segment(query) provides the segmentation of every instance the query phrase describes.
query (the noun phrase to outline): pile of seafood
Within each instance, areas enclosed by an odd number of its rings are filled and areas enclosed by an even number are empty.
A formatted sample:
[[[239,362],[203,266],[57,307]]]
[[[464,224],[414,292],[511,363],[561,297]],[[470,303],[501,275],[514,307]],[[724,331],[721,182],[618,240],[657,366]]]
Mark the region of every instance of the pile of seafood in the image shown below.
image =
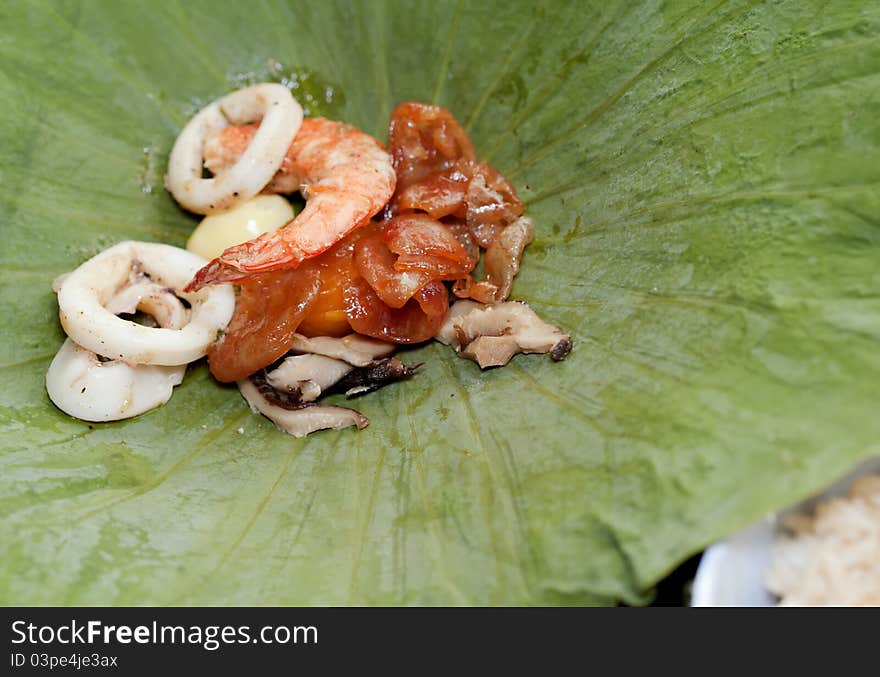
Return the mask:
[[[439,106],[412,102],[400,104],[391,115],[388,146],[346,123],[306,117],[286,86],[266,83],[236,91],[203,108],[182,130],[169,157],[165,186],[184,210],[205,216],[183,250],[166,244],[126,241],[111,247],[55,281],[61,324],[68,336],[46,373],[49,397],[66,414],[92,422],[129,418],[165,403],[184,376],[187,365],[205,356],[212,375],[220,382],[235,382],[249,405],[295,437],[328,428],[365,427],[370,421],[353,409],[319,403],[321,396],[339,392],[352,397],[412,376],[420,365],[406,366],[393,353],[397,347],[436,339],[485,368],[505,365],[516,353],[547,353],[556,362],[567,357],[573,342],[561,329],[546,323],[524,303],[507,300],[525,248],[534,238],[534,227],[513,187],[494,167],[478,159],[469,137],[450,112]],[[306,200],[299,215],[283,196],[298,193]],[[482,276],[473,274],[482,256]]]

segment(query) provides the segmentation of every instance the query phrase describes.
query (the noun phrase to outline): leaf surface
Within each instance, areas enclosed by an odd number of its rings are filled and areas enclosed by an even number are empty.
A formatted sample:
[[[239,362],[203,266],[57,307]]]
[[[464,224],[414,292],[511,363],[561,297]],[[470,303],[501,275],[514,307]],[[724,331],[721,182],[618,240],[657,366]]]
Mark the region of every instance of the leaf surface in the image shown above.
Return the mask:
[[[880,4],[862,1],[501,3],[435,2],[86,3],[37,1],[0,7],[0,224],[0,305],[7,326],[0,340],[0,542],[0,602],[23,604],[591,604],[646,602],[660,577],[707,543],[821,487],[862,457],[880,452],[876,394],[880,373]],[[538,227],[513,293],[574,335],[575,350],[561,365],[540,356],[518,356],[508,368],[484,372],[435,343],[404,356],[426,364],[416,377],[356,401],[373,423],[367,430],[320,433],[301,441],[285,436],[197,364],[166,406],[128,422],[88,425],[56,411],[44,392],[44,372],[62,340],[51,280],[117,240],[140,239],[183,245],[194,224],[162,189],[162,175],[175,134],[197,107],[239,85],[267,79],[286,80],[310,112],[348,121],[383,138],[388,114],[403,99],[435,101],[449,107],[468,128],[478,150],[515,183]]]

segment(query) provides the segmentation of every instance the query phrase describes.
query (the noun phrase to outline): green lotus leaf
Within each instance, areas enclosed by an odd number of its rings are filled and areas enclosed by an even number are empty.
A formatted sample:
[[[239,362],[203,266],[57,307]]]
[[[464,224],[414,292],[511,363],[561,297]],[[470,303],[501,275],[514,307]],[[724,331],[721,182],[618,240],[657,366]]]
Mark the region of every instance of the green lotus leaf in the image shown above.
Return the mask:
[[[0,6],[0,302],[5,326],[0,343],[0,544],[0,601],[9,604],[576,604],[646,603],[657,581],[704,545],[825,484],[860,459],[880,450],[880,29],[880,4],[866,0],[517,2],[58,2],[35,0]],[[115,241],[137,239],[182,245],[195,224],[161,187],[167,156],[180,127],[200,105],[247,82],[285,81],[310,112],[345,120],[384,139],[388,113],[403,100],[435,101],[449,107],[467,127],[479,152],[513,180],[538,226],[513,292],[576,340],[570,359],[557,365],[544,356],[517,356],[508,367],[484,372],[437,343],[403,356],[426,364],[416,377],[357,400],[372,426],[293,439],[250,411],[236,390],[214,382],[203,363],[193,366],[167,406],[123,423],[87,424],[60,413],[45,395],[44,374],[62,339],[51,281]]]

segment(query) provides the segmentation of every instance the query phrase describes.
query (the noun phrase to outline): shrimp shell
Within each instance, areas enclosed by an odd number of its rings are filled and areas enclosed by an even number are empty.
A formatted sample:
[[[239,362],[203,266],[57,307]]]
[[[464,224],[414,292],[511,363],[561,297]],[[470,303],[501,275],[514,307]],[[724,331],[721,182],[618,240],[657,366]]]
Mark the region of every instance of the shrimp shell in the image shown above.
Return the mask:
[[[171,152],[165,186],[183,207],[195,213],[208,214],[227,210],[255,196],[270,182],[284,160],[286,151],[299,129],[303,119],[303,110],[286,87],[279,84],[263,83],[233,92],[210,104],[193,117],[178,136]],[[204,141],[231,124],[244,124],[261,118],[262,122],[250,144],[233,165],[212,178],[202,178]]]

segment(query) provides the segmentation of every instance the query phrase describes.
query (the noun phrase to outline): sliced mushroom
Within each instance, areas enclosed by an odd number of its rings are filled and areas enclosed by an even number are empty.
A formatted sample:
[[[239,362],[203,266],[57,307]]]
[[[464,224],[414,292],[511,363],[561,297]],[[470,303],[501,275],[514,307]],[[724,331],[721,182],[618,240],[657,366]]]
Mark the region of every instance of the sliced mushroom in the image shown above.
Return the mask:
[[[301,354],[287,356],[278,367],[267,372],[261,371],[238,383],[241,392],[254,411],[264,414],[289,434],[300,437],[321,429],[354,426],[365,428],[370,421],[356,410],[340,407],[318,405],[314,401],[326,392],[343,392],[350,397],[377,389],[386,384],[411,377],[420,365],[408,367],[395,358],[376,359],[393,352],[395,345],[354,334],[342,338],[322,337],[310,338],[297,334],[291,347],[292,352]]]
[[[449,316],[435,338],[443,343],[452,346],[458,353],[475,361],[483,368],[505,365],[516,353],[549,353],[554,362],[567,358],[572,348],[571,338],[560,329],[543,321],[527,304],[520,302],[506,302],[493,305],[485,305],[466,300],[455,302],[450,311]]]
[[[280,428],[295,437],[303,437],[315,431],[327,429],[341,429],[352,426],[362,429],[369,425],[369,419],[355,410],[341,407],[318,405],[313,403],[298,401],[293,397],[268,399],[267,392],[277,392],[264,380],[253,377],[238,382],[239,390],[254,412],[262,414],[271,420]]]
[[[396,345],[354,333],[341,338],[323,337],[308,338],[299,334],[295,334],[290,350],[295,353],[310,353],[338,359],[358,367],[364,367],[370,365],[374,360],[391,354],[395,349]]]
[[[506,300],[511,291],[513,281],[519,270],[524,248],[534,240],[534,223],[529,217],[520,217],[497,235],[487,249],[484,261],[485,277],[477,283],[469,276],[457,281],[453,288],[454,294],[460,298],[470,298],[482,303],[496,303]]]
[[[514,277],[517,275],[524,250],[534,239],[535,224],[529,217],[521,217],[513,223],[506,227],[486,251],[485,260],[486,280],[498,288],[494,301],[505,301],[510,294]]]
[[[278,368],[270,371],[266,374],[266,380],[275,390],[295,395],[301,402],[310,402],[316,400],[322,393],[333,392],[343,392],[349,397],[370,392],[390,383],[410,378],[421,365],[407,366],[395,358],[386,358],[375,361],[364,367],[354,367],[343,361],[319,355],[305,354],[287,357]]]
[[[266,374],[266,380],[275,390],[285,391],[290,393],[299,392],[302,400],[306,402],[313,401],[324,391],[332,386],[355,368],[346,362],[321,355],[310,354],[287,356],[280,366]]]
[[[451,307],[448,313],[447,318],[435,337],[439,342],[450,345],[457,350],[462,346],[457,341],[458,336],[456,327],[462,319],[472,312],[487,307],[486,305],[471,300],[463,299],[455,302]]]
[[[405,365],[396,358],[392,357],[376,361],[365,367],[353,368],[328,390],[336,392],[343,392],[350,397],[370,392],[390,383],[410,378],[422,364],[410,366]]]
[[[52,285],[52,291],[57,294],[59,290],[71,273],[67,272],[59,275],[53,280]]]

